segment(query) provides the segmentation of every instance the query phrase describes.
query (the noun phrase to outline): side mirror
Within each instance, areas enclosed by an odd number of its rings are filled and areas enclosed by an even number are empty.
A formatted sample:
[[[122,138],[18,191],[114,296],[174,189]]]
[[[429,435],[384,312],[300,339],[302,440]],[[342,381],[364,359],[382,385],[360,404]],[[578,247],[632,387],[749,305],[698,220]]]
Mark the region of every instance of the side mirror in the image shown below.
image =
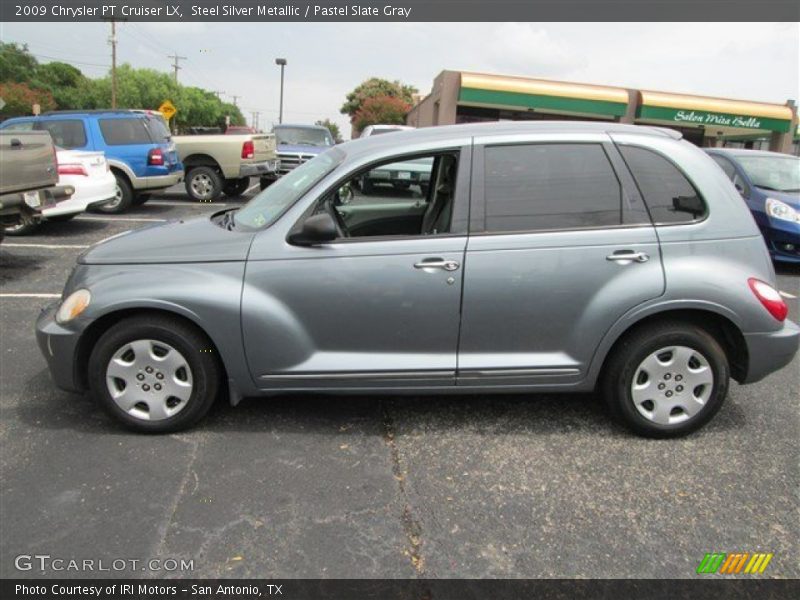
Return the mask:
[[[301,246],[311,246],[335,240],[338,236],[338,232],[336,224],[332,216],[328,212],[323,212],[312,216],[306,219],[299,231],[292,232],[288,237],[288,243]]]

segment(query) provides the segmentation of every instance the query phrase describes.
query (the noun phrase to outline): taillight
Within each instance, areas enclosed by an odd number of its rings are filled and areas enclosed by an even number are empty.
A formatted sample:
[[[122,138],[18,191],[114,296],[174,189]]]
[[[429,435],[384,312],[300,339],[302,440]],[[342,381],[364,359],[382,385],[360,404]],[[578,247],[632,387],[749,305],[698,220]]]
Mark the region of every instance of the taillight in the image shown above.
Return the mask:
[[[160,166],[164,165],[164,156],[162,150],[159,148],[154,148],[149,151],[148,156],[148,165],[155,166]]]
[[[241,157],[243,159],[249,159],[254,157],[254,145],[253,141],[249,140],[244,142],[242,146]]]
[[[73,175],[88,176],[88,173],[84,166],[80,164],[59,164],[57,168],[59,175]]]
[[[761,303],[772,316],[779,321],[784,321],[788,313],[788,307],[777,290],[770,285],[756,278],[749,278],[748,283],[751,290]]]

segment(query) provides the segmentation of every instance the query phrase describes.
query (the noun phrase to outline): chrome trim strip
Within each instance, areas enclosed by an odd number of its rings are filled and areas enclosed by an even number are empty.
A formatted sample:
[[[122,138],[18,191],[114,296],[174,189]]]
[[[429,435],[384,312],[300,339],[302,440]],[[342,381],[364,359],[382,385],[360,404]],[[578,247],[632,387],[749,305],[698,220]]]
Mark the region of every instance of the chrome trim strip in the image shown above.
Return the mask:
[[[516,377],[543,376],[562,376],[579,374],[580,370],[576,368],[521,368],[517,369],[481,369],[459,370],[459,377],[475,378],[478,377]]]

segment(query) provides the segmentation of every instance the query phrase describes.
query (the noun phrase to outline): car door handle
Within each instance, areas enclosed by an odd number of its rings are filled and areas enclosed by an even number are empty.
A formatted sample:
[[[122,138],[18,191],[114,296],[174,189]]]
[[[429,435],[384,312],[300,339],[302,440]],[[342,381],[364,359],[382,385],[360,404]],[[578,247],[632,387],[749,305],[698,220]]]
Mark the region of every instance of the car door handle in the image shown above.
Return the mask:
[[[446,271],[455,271],[459,269],[460,265],[457,261],[452,260],[434,259],[426,259],[414,264],[414,269],[442,269]]]
[[[649,260],[649,255],[643,252],[623,251],[618,251],[606,257],[606,260],[627,264],[634,262],[643,263]]]

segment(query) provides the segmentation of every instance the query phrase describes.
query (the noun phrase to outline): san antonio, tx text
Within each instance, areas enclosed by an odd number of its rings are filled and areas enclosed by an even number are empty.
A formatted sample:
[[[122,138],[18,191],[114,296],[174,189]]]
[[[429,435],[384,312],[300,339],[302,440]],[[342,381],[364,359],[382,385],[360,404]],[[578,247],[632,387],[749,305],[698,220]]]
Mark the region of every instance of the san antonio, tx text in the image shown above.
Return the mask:
[[[148,595],[171,596],[178,595],[179,591],[184,594],[210,596],[234,596],[239,598],[249,596],[259,597],[283,595],[282,585],[273,584],[251,585],[229,585],[219,584],[215,586],[206,586],[194,584],[184,587],[176,585],[130,584],[94,585],[67,585],[63,584],[41,585],[35,585],[15,584],[15,595],[22,595],[43,596],[49,593],[54,596],[80,596],[101,597],[105,595]]]

